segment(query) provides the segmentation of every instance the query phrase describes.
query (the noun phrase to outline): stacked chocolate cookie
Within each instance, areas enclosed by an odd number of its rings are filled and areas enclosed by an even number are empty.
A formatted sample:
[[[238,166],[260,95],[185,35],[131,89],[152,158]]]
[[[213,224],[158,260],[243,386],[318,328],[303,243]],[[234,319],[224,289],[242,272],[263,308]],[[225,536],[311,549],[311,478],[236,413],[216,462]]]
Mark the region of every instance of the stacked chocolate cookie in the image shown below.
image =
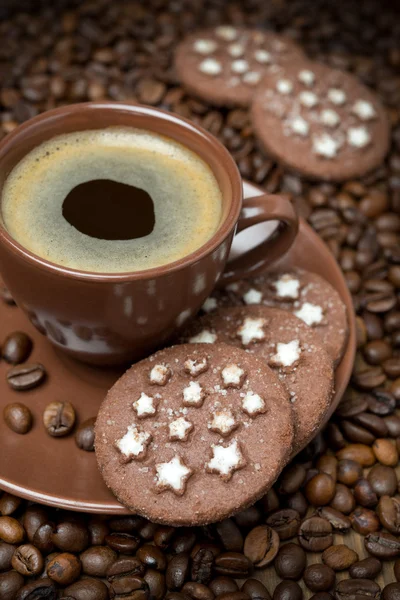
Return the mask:
[[[96,455],[104,480],[119,500],[133,511],[157,522],[176,525],[198,525],[220,520],[250,505],[268,491],[289,459],[311,440],[329,410],[334,384],[334,365],[339,363],[347,340],[347,324],[345,307],[336,291],[323,279],[315,274],[296,269],[286,272],[269,273],[252,280],[231,284],[208,299],[203,306],[203,313],[193,320],[173,346],[160,351],[133,366],[111,389],[99,412],[96,425]]]
[[[219,26],[213,29],[201,30],[189,36],[178,46],[175,56],[175,67],[182,84],[192,93],[212,104],[220,106],[250,106],[255,136],[260,140],[267,153],[285,166],[311,178],[340,181],[365,174],[381,164],[389,148],[390,129],[388,116],[377,95],[351,74],[308,60],[299,46],[291,40],[275,33],[229,26]]]

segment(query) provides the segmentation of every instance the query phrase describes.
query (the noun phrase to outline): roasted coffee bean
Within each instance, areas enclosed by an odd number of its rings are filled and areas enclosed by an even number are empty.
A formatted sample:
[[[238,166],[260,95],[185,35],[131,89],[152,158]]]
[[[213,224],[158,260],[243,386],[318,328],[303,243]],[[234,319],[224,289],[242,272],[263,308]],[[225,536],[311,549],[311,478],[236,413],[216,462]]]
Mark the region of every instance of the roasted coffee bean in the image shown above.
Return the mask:
[[[248,577],[252,570],[252,564],[248,558],[243,554],[232,552],[225,552],[216,557],[214,565],[214,572],[219,575],[223,575],[240,578]]]
[[[382,465],[396,467],[399,459],[399,454],[395,445],[388,439],[376,439],[372,447],[374,452],[377,459]]]
[[[38,580],[32,581],[27,584],[21,589],[19,591],[15,599],[16,600],[56,600],[58,596],[57,593],[57,589],[53,581],[45,577]]]
[[[395,582],[386,585],[382,591],[381,600],[400,600],[400,584]]]
[[[335,493],[330,503],[331,507],[345,514],[349,514],[354,509],[355,505],[355,500],[353,494],[349,488],[340,483],[338,483],[335,488]]]
[[[43,558],[39,550],[31,544],[27,544],[20,546],[16,549],[12,559],[12,567],[22,575],[26,577],[39,575],[43,571],[44,562]]]
[[[332,545],[333,540],[332,531],[332,527],[329,521],[323,518],[317,516],[313,516],[303,521],[300,527],[298,536],[300,545],[307,551],[316,552],[321,552]]]
[[[73,429],[75,422],[75,410],[71,403],[58,401],[54,401],[47,405],[43,414],[43,423],[47,433],[53,437],[62,437],[69,434]]]
[[[280,508],[280,501],[278,496],[274,488],[271,488],[263,498],[261,499],[260,504],[262,508],[265,513],[270,513],[275,511]],[[238,522],[238,521],[235,515],[235,519],[239,526],[246,526]],[[257,525],[256,522],[253,526]]]
[[[294,537],[298,531],[300,523],[300,514],[291,509],[282,509],[274,512],[267,518],[266,523],[278,533],[280,540],[285,540]]]
[[[391,533],[395,535],[400,535],[400,501],[397,497],[392,498],[389,496],[382,496],[379,501],[377,509],[377,513],[380,521],[383,527],[385,528]]]
[[[184,553],[180,553],[180,554],[173,556],[169,562],[166,571],[166,585],[168,590],[179,590],[184,584],[188,577],[189,573],[189,562],[190,558],[188,554]]]
[[[287,467],[286,467],[279,479],[278,486],[278,490],[280,494],[292,494],[298,491],[303,484],[305,480],[306,475],[306,471],[303,466],[295,463],[294,463]]]
[[[165,578],[164,574],[160,572],[153,569],[148,569],[144,575],[144,579],[148,585],[149,593],[148,600],[162,600],[164,597],[166,589]]]
[[[311,600],[332,600],[333,598],[332,594],[328,592],[317,592],[317,593],[311,596],[310,599]]]
[[[214,562],[215,555],[213,549],[208,548],[204,547],[199,547],[196,551],[192,550],[191,579],[196,582],[207,584],[211,579]]]
[[[182,588],[182,593],[186,596],[184,597],[193,600],[214,600],[214,594],[210,588],[201,583],[195,582],[186,582]]]
[[[153,540],[155,533],[157,529],[157,524],[153,523],[144,520],[139,517],[130,518],[130,521],[138,522],[136,529],[141,539],[145,541],[149,541]],[[123,530],[126,531],[126,529]]]
[[[20,506],[22,502],[20,498],[8,493],[4,493],[0,498],[0,516],[9,516],[13,514]]]
[[[381,590],[378,584],[368,579],[345,579],[337,583],[335,590],[335,596],[337,600],[379,600],[380,596]]]
[[[362,466],[354,460],[344,459],[338,462],[337,474],[337,478],[339,482],[344,484],[347,486],[352,486],[362,477],[363,473]]]
[[[144,579],[136,575],[126,575],[113,579],[110,586],[110,593],[112,598],[119,600],[128,597],[138,598],[142,598],[146,599],[148,596],[148,586]]]
[[[357,503],[364,507],[374,507],[378,502],[378,497],[372,487],[370,483],[367,479],[360,479],[356,484],[354,488],[354,497]]]
[[[271,600],[271,596],[265,586],[260,581],[251,578],[246,580],[241,589],[244,592],[249,596],[250,600]]]
[[[11,568],[11,562],[16,546],[4,542],[0,542],[0,572],[10,570]]]
[[[46,572],[48,577],[55,582],[60,585],[66,586],[69,585],[78,579],[81,572],[81,562],[76,556],[70,553],[60,553],[47,564]]]
[[[87,527],[82,522],[70,520],[72,521],[63,521],[57,524],[52,536],[52,541],[59,550],[66,552],[81,552],[87,548],[89,544],[89,533]]]
[[[217,597],[221,594],[225,593],[234,592],[239,589],[237,584],[235,580],[228,577],[223,576],[219,576],[214,579],[210,582],[209,587],[216,597]]]
[[[329,521],[333,529],[333,530],[343,532],[343,533],[349,530],[351,526],[351,522],[350,519],[339,511],[331,507],[322,507],[317,509],[317,513],[320,517],[324,518]]]
[[[108,580],[112,582],[115,578],[135,575],[136,576],[143,576],[145,569],[144,565],[138,558],[132,557],[122,557],[117,560],[109,567],[106,575]]]
[[[16,433],[21,434],[26,434],[31,430],[33,421],[32,414],[28,407],[21,403],[14,402],[6,405],[3,411],[3,417],[5,422],[10,429]]]
[[[7,362],[15,365],[23,362],[28,359],[32,349],[32,342],[28,335],[20,331],[16,331],[8,335],[3,344],[2,349],[2,357]]]
[[[89,452],[94,451],[94,427],[96,419],[97,418],[93,417],[89,419],[80,424],[75,434],[75,441],[77,446],[81,449]]]
[[[358,414],[366,411],[368,407],[368,399],[367,395],[359,395],[355,396],[352,396],[343,400],[339,405],[336,411],[336,415],[342,418],[349,418],[353,417]]]
[[[359,560],[358,554],[353,550],[347,546],[343,544],[334,545],[326,549],[321,556],[323,563],[330,567],[335,571],[341,571],[349,568],[353,564]]]
[[[326,435],[329,445],[333,449],[337,451],[346,447],[346,442],[342,433],[336,423],[330,422],[327,426],[326,431]]]
[[[371,468],[367,476],[367,478],[373,490],[379,497],[385,495],[393,496],[397,490],[398,483],[396,474],[393,468],[378,464]]]
[[[44,366],[39,363],[27,363],[19,365],[13,367],[7,371],[7,380],[10,387],[17,391],[25,391],[36,387],[44,381],[46,374]]]
[[[307,501],[305,497],[301,491],[298,491],[293,494],[287,496],[286,501],[287,507],[298,512],[301,518],[303,518],[307,512],[309,506]]]
[[[215,542],[211,541],[203,541],[195,544],[191,551],[190,556],[194,560],[199,552],[203,550],[206,550],[210,552],[214,558],[220,554],[223,550],[219,544]]]
[[[237,592],[230,592],[226,594],[222,594],[217,597],[217,600],[250,600],[249,596],[244,592],[240,591],[235,591]]]
[[[389,415],[385,417],[384,418],[388,431],[389,436],[395,438],[399,437],[400,435],[400,418],[398,415],[392,414],[394,415]]]
[[[391,379],[395,379],[400,376],[400,359],[397,357],[393,357],[384,361],[382,365],[383,369],[387,376],[391,378]]]
[[[190,552],[193,547],[197,541],[195,532],[191,529],[181,528],[177,534],[175,535],[171,545],[171,549],[173,553],[178,554],[182,552]]]
[[[23,540],[25,535],[25,531],[19,521],[12,517],[8,516],[2,516],[0,519],[0,540],[5,542],[9,544],[20,544]]]
[[[236,524],[232,519],[226,519],[221,522],[216,524],[216,530],[221,541],[225,549],[229,551],[241,552],[243,548],[244,541],[243,536],[239,528]]]
[[[306,497],[311,504],[315,506],[320,506],[328,504],[333,498],[335,494],[335,483],[331,476],[324,473],[319,473],[308,481],[305,487],[305,493]]]
[[[368,535],[364,539],[364,544],[367,551],[372,555],[380,559],[385,560],[394,558],[400,555],[400,541],[390,533],[382,532],[377,532]]]
[[[53,542],[53,534],[55,530],[55,525],[52,523],[45,523],[38,528],[33,537],[32,543],[43,553],[48,554],[55,550],[55,546]]]
[[[331,455],[325,454],[320,457],[317,462],[316,466],[321,473],[325,473],[331,477],[334,482],[336,481],[337,477],[337,469],[338,461],[335,457]]]
[[[175,528],[167,526],[159,526],[156,530],[154,536],[154,543],[162,549],[168,549],[171,543],[173,537],[176,531]]]
[[[304,582],[309,589],[314,592],[327,591],[333,587],[335,583],[335,574],[334,570],[330,567],[324,564],[312,564],[305,569],[304,576]]]
[[[86,579],[75,582],[64,590],[65,597],[70,597],[76,600],[109,600],[109,594],[107,586],[102,581],[95,579]]]
[[[376,415],[383,417],[388,415],[393,414],[396,407],[396,403],[394,398],[392,394],[385,390],[373,390],[367,397],[368,406],[368,410]]]
[[[136,554],[137,558],[147,567],[162,571],[166,569],[166,557],[158,547],[149,544],[145,544],[139,548]]]
[[[30,542],[33,542],[34,535],[39,527],[49,521],[49,510],[42,506],[37,504],[26,507],[22,520],[22,524],[26,532],[27,537]]]
[[[377,558],[369,557],[364,559],[353,564],[349,569],[349,573],[352,579],[375,579],[382,570],[382,564]]]
[[[127,533],[131,533],[138,532],[142,527],[148,523],[147,521],[140,517],[135,515],[130,516],[122,517],[115,517],[108,521],[108,527],[114,532]]]
[[[369,432],[373,437],[382,437],[386,436],[388,432],[387,427],[383,418],[378,415],[369,413],[370,412],[364,412],[352,418],[353,422]]]
[[[252,506],[238,513],[234,516],[234,520],[239,527],[246,528],[250,528],[254,527],[260,523],[263,516],[260,509],[256,506]],[[277,494],[271,489],[267,495],[271,499],[271,493]],[[273,510],[272,508],[269,510]],[[279,507],[279,501],[278,504]]]
[[[282,579],[299,580],[306,566],[306,555],[303,549],[299,545],[292,543],[287,543],[280,548],[274,562],[274,566],[277,573]]]
[[[294,581],[281,581],[275,589],[273,595],[273,600],[302,600],[303,596],[303,593],[299,585]]]
[[[16,597],[19,591],[24,585],[24,578],[20,574],[15,571],[9,571],[5,573],[0,573],[0,600],[15,600]]]
[[[390,358],[392,351],[391,345],[383,340],[374,340],[367,343],[363,351],[365,358],[368,363],[372,365],[379,365],[383,363],[386,359]]]
[[[368,533],[372,533],[380,529],[380,523],[378,518],[375,512],[366,508],[358,507],[354,511],[350,516],[351,523],[353,530],[362,535],[367,535]]]
[[[375,436],[369,431],[363,427],[351,421],[343,420],[340,423],[341,429],[345,437],[348,441],[356,443],[360,443],[370,445],[374,442]]]
[[[100,518],[92,517],[88,524],[89,537],[89,541],[90,545],[95,546],[101,546],[105,544],[105,538],[110,532],[109,528],[106,522]]]
[[[107,546],[96,546],[88,548],[80,556],[82,567],[82,571],[87,575],[97,577],[105,577],[109,569],[117,559],[117,553]]]
[[[267,525],[260,525],[251,530],[245,538],[244,547],[244,553],[254,566],[261,568],[266,566],[274,560],[279,550],[279,536],[277,532]]]
[[[337,457],[339,461],[345,459],[354,461],[358,463],[363,467],[367,467],[372,466],[375,462],[375,456],[371,448],[363,444],[350,444],[337,452]]]
[[[383,369],[379,366],[372,367],[366,367],[359,371],[354,373],[352,379],[355,386],[361,390],[369,391],[379,386],[383,385],[386,379]]]

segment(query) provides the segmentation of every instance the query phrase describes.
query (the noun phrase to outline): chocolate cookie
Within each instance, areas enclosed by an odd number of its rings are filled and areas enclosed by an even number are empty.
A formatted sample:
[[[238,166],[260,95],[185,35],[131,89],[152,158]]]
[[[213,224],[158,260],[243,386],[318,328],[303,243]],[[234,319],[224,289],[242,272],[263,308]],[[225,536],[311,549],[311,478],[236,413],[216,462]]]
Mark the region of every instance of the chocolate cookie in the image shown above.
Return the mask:
[[[300,269],[292,269],[286,271],[267,273],[255,278],[228,285],[225,289],[217,292],[204,303],[203,308],[204,312],[209,313],[221,306],[254,305],[262,304],[288,310],[307,324],[312,327],[336,365],[340,362],[345,349],[348,337],[348,328],[346,308],[338,293],[327,281],[317,274]]]
[[[134,512],[156,522],[172,525],[199,525],[220,520],[252,504],[266,492],[276,479],[291,454],[293,437],[292,408],[288,394],[273,371],[262,361],[240,349],[222,344],[191,344],[167,348],[136,364],[125,373],[110,390],[100,409],[96,423],[96,454],[100,470],[107,485],[121,502]]]
[[[257,87],[265,75],[290,62],[301,58],[303,54],[299,46],[292,41],[275,33],[224,25],[213,28],[198,31],[186,37],[176,50],[175,59],[175,66],[181,82],[190,92],[211,103],[224,106],[248,106]]]
[[[252,107],[252,116],[255,132],[269,154],[288,167],[313,178],[340,181],[360,176],[380,165],[389,149],[390,129],[386,112],[378,97],[353,76],[317,63],[297,63],[270,74],[264,80],[254,97]]]
[[[248,353],[260,357],[275,371],[290,394],[295,414],[295,429],[294,452],[299,451],[311,440],[322,421],[330,405],[334,377],[332,360],[324,349],[318,337],[311,328],[298,318],[287,311],[263,306],[249,306],[245,307],[221,308],[215,313],[201,317],[192,322],[183,334],[183,341],[191,343],[218,343],[223,342],[245,349]]]

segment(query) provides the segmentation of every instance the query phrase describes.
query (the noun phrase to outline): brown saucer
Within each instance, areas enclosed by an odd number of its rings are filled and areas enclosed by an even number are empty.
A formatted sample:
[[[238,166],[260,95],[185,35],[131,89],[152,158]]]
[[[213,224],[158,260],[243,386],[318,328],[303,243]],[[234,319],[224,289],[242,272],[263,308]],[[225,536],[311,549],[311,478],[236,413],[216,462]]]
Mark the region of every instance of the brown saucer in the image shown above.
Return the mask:
[[[0,363],[0,488],[27,499],[65,509],[107,514],[122,514],[130,513],[112,495],[103,482],[97,469],[94,453],[87,453],[77,448],[73,436],[55,439],[48,436],[42,424],[42,412],[47,403],[53,400],[68,400],[74,404],[79,422],[96,415],[99,406],[107,391],[123,371],[99,369],[78,363],[58,352],[28,321],[20,309],[0,303],[0,340],[13,330],[27,331],[34,341],[34,349],[30,360],[42,362],[48,370],[49,376],[45,384],[36,389],[22,393],[11,390],[6,382],[5,373],[9,367],[4,361]],[[301,267],[321,274],[336,288],[348,308],[350,334],[346,352],[336,371],[336,391],[329,416],[338,404],[350,379],[355,353],[355,321],[351,298],[339,268],[326,246],[305,221],[301,219],[298,237],[289,252],[278,264]],[[31,409],[35,419],[33,429],[25,436],[16,435],[6,427],[1,416],[4,406],[13,401],[25,402]],[[239,246],[256,245],[265,235],[269,224],[262,224],[238,235],[232,251],[233,257]],[[261,189],[249,183],[244,183],[244,197],[250,197],[262,193]]]

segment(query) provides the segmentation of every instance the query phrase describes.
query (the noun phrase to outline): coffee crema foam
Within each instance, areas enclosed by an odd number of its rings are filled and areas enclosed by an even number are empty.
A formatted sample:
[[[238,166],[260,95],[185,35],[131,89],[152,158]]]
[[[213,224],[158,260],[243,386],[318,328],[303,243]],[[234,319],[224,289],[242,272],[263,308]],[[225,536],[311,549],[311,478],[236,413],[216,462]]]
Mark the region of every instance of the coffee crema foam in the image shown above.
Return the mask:
[[[152,268],[171,263],[188,255],[206,243],[218,229],[222,211],[222,195],[216,179],[210,168],[198,155],[172,139],[145,130],[112,127],[62,135],[45,142],[26,155],[13,169],[6,180],[2,194],[2,216],[5,227],[13,238],[33,253],[51,262],[74,269],[104,273],[130,272]],[[77,230],[62,216],[62,205],[69,192],[78,185],[95,179],[107,179],[144,189],[154,202],[155,223],[153,231],[145,237],[126,240],[108,240],[91,237]]]

